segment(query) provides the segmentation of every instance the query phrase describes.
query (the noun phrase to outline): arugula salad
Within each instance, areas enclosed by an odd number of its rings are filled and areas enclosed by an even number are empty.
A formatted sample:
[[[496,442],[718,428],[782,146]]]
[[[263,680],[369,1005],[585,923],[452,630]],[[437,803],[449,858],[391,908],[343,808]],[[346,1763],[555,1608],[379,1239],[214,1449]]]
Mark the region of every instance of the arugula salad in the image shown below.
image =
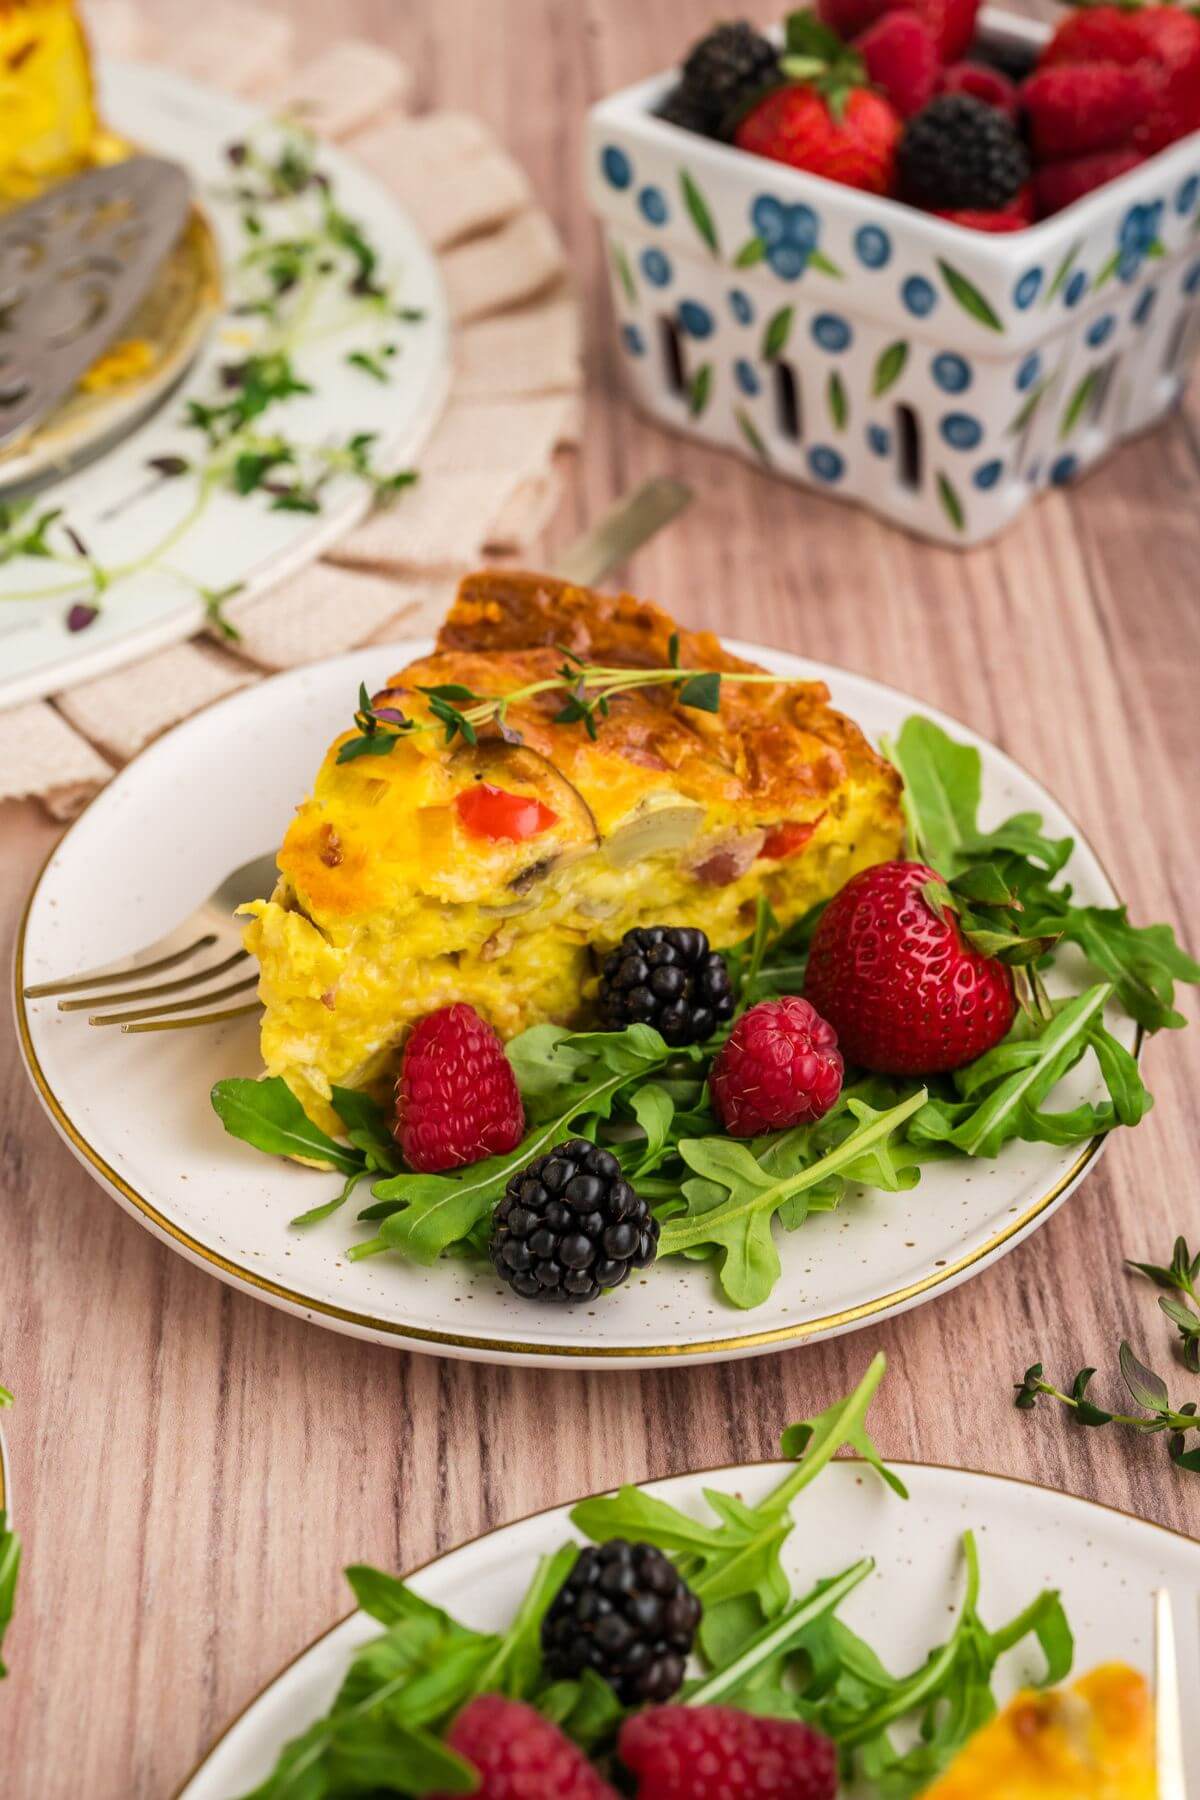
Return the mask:
[[[1106,1007],[1119,1006],[1146,1033],[1183,1026],[1174,984],[1200,981],[1200,966],[1179,946],[1169,925],[1133,926],[1124,908],[1078,905],[1063,875],[1074,840],[1048,837],[1039,814],[1019,812],[988,831],[979,826],[982,758],[925,717],[913,716],[884,750],[902,773],[910,854],[937,872],[923,896],[940,917],[953,912],[964,943],[1007,966],[1018,1005],[1006,1037],[954,1073],[928,1077],[867,1074],[848,1065],[837,1101],[816,1121],[750,1138],[727,1135],[712,1104],[708,1073],[739,1018],[760,1001],[802,993],[810,947],[824,906],[782,931],[764,906],[750,938],[724,953],[736,1000],[736,1013],[705,1042],[674,1048],[649,1024],[595,1032],[538,1024],[504,1046],[523,1101],[526,1131],[517,1148],[444,1175],[406,1169],[384,1111],[365,1093],[334,1087],[331,1102],[346,1131],[337,1140],[314,1125],[281,1078],[220,1080],[211,1101],[227,1132],[268,1154],[307,1160],[337,1173],[339,1189],[292,1222],[302,1228],[330,1216],[366,1187],[371,1200],[356,1213],[362,1234],[346,1252],[351,1261],[393,1254],[427,1266],[448,1255],[486,1264],[495,1211],[515,1175],[568,1140],[589,1140],[615,1155],[623,1178],[650,1207],[657,1229],[657,1256],[709,1261],[724,1299],[742,1309],[767,1300],[782,1272],[776,1230],[795,1231],[813,1214],[834,1209],[851,1187],[893,1193],[914,1187],[929,1161],[996,1158],[1014,1140],[1069,1146],[1140,1121],[1152,1103],[1134,1055],[1106,1024]],[[1055,1090],[1087,1058],[1104,1097],[1054,1106]],[[1069,948],[1075,970],[1056,967]]]
[[[676,1701],[689,1709],[718,1704],[755,1715],[801,1721],[834,1744],[842,1781],[861,1783],[880,1800],[908,1800],[926,1789],[997,1710],[992,1684],[998,1661],[1021,1645],[1041,1664],[1041,1684],[1056,1685],[1072,1670],[1075,1641],[1057,1591],[1043,1589],[1010,1619],[992,1629],[980,1617],[983,1573],[973,1532],[962,1534],[962,1600],[943,1640],[914,1668],[895,1674],[841,1616],[842,1603],[876,1570],[872,1556],[831,1571],[805,1593],[793,1593],[782,1552],[796,1526],[795,1504],[841,1448],[849,1449],[903,1501],[909,1496],[898,1474],[885,1465],[866,1428],[867,1413],[886,1366],[878,1355],[851,1395],[783,1432],[782,1455],[794,1465],[771,1493],[754,1507],[728,1491],[704,1490],[711,1517],[701,1520],[634,1486],[580,1502],[569,1515],[579,1536],[596,1544],[629,1539],[665,1555],[701,1605],[693,1657]],[[481,1693],[497,1694],[532,1705],[610,1777],[615,1771],[614,1744],[631,1711],[592,1667],[576,1679],[555,1678],[546,1666],[544,1624],[581,1554],[577,1540],[547,1547],[510,1625],[501,1633],[475,1632],[420,1597],[403,1580],[362,1565],[345,1571],[356,1601],[383,1629],[356,1652],[329,1712],[285,1746],[272,1773],[247,1800],[333,1800],[345,1794],[469,1794],[480,1786],[476,1770],[444,1740],[454,1720]]]

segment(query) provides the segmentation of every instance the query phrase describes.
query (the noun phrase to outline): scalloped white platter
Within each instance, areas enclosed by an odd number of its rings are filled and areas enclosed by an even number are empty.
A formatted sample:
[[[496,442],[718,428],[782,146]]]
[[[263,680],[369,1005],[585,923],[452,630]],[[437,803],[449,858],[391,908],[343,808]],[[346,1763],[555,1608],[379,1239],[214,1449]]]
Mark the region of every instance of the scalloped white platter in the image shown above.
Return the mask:
[[[319,1323],[382,1343],[487,1361],[605,1367],[725,1360],[855,1329],[864,1322],[898,1313],[975,1274],[1026,1237],[1067,1197],[1101,1145],[1009,1144],[995,1161],[932,1163],[908,1193],[849,1195],[837,1212],[814,1216],[796,1234],[777,1233],[784,1271],[767,1303],[741,1313],[722,1298],[709,1265],[671,1258],[593,1306],[562,1310],[520,1300],[488,1270],[452,1259],[424,1269],[385,1255],[350,1264],[343,1251],[362,1234],[349,1209],[301,1232],[287,1222],[328,1195],[327,1178],[263,1156],[225,1135],[209,1104],[210,1088],[221,1077],[261,1073],[255,1016],[196,1031],[103,1038],[49,1000],[25,1003],[20,988],[122,959],[177,925],[233,868],[279,843],[294,807],[307,791],[326,745],[350,721],[360,680],[372,691],[430,644],[412,641],[353,653],[264,682],[196,716],[150,747],[99,795],[56,847],[34,890],[17,946],[17,1019],[28,1070],[57,1129],[110,1194],[155,1234],[235,1286]],[[1078,845],[1068,873],[1082,899],[1111,906],[1117,898],[1095,855],[1060,806],[1018,765],[961,725],[882,684],[775,650],[733,643],[732,648],[781,672],[827,680],[834,701],[877,741],[919,710],[978,747],[983,757],[985,825],[1015,811],[1041,812],[1053,836],[1074,834]],[[1097,1073],[1085,1061],[1061,1088],[1063,1105],[1104,1097]],[[1132,1047],[1136,1027],[1116,1012],[1109,1025]]]
[[[975,1530],[982,1567],[981,1613],[993,1625],[1018,1612],[1044,1585],[1060,1588],[1076,1641],[1075,1674],[1106,1661],[1125,1661],[1153,1679],[1153,1596],[1160,1587],[1172,1592],[1179,1641],[1181,1693],[1200,1692],[1200,1544],[1094,1503],[1007,1478],[921,1465],[895,1463],[911,1493],[904,1503],[857,1461],[833,1462],[795,1504],[798,1527],[784,1545],[783,1562],[797,1594],[869,1554],[877,1569],[839,1611],[894,1670],[918,1666],[932,1646],[944,1640],[948,1616],[961,1601],[961,1532]],[[175,1800],[234,1800],[268,1776],[283,1745],[321,1716],[332,1700],[355,1650],[382,1628],[360,1611],[335,1626],[291,1662],[227,1729],[177,1795]],[[543,1554],[577,1535],[564,1505],[486,1534],[426,1564],[411,1580],[417,1593],[478,1630],[503,1630],[510,1622]],[[755,1464],[684,1475],[646,1485],[645,1490],[705,1520],[704,1486],[736,1492],[755,1505],[793,1465]],[[996,1686],[1002,1703],[1039,1671],[1036,1656],[1021,1648],[1000,1662]],[[1184,1718],[1187,1766],[1200,1767],[1200,1711],[1191,1707]]]
[[[244,595],[264,591],[315,559],[364,514],[370,498],[364,483],[340,474],[324,492],[318,515],[270,510],[260,494],[215,493],[196,522],[149,568],[115,581],[101,597],[101,613],[83,630],[70,631],[67,621],[72,603],[93,601],[88,579],[58,562],[25,556],[0,558],[0,708],[62,690],[199,631],[207,616],[196,586],[219,591],[239,583]],[[153,457],[199,454],[205,438],[179,424],[190,398],[210,402],[220,394],[220,367],[248,354],[245,322],[232,316],[231,272],[245,244],[225,148],[271,127],[263,111],[161,69],[109,62],[100,70],[102,114],[114,129],[146,150],[167,156],[186,167],[218,242],[226,306],[183,380],[150,417],[94,461],[37,493],[30,518],[49,508],[61,509],[57,548],[69,555],[61,524],[69,524],[98,563],[109,570],[138,560],[184,522],[197,496],[192,477],[155,481],[146,466]],[[386,190],[344,153],[322,142],[315,163],[331,178],[336,201],[380,252],[380,278],[394,284],[398,303],[423,315],[410,323],[360,311],[353,317],[324,319],[319,339],[295,350],[295,370],[314,390],[268,411],[264,430],[280,430],[298,444],[340,444],[357,432],[375,433],[376,466],[392,470],[415,458],[439,414],[449,385],[449,317],[439,271],[423,238]],[[398,345],[387,383],[345,362],[350,351],[380,352],[386,342]]]

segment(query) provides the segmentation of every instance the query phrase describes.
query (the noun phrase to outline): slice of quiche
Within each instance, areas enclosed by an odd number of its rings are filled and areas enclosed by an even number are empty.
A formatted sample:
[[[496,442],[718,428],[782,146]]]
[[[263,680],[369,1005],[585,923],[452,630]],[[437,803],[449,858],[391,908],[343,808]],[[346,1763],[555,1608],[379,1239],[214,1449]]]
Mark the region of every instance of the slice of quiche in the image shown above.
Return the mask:
[[[1153,1703],[1146,1679],[1126,1665],[1109,1663],[1089,1673],[1068,1689],[1022,1693],[971,1741],[953,1767],[927,1794],[924,1800],[1155,1800],[1157,1792]]]
[[[593,722],[559,717],[570,697],[559,678],[565,658],[618,670],[700,670],[730,676],[755,672],[709,634],[679,630],[661,610],[630,597],[602,595],[543,576],[489,572],[465,579],[431,655],[397,673],[372,705],[404,720],[438,727],[397,736],[388,754],[338,759],[353,730],[335,741],[283,841],[274,895],[253,905],[245,944],[259,960],[263,1059],[270,1074],[283,1076],[314,1119],[331,1130],[330,1084],[386,1091],[407,1024],[455,1000],[471,1003],[507,1038],[538,1021],[586,1022],[599,959],[633,926],[661,923],[701,927],[719,949],[751,931],[760,897],[788,924],[860,869],[898,853],[902,832],[898,777],[853,723],[832,709],[823,683],[721,680],[716,712],[682,704],[678,684],[667,681],[618,694]],[[434,690],[500,699],[541,683],[540,691],[509,703],[501,720],[482,723],[473,744],[441,728]]]

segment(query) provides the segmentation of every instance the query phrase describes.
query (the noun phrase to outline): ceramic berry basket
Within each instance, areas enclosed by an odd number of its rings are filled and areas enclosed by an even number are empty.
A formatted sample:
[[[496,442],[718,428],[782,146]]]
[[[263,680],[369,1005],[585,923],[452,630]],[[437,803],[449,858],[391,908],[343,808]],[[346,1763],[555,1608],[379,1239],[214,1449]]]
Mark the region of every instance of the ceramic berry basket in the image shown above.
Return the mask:
[[[1004,236],[972,231],[691,134],[653,116],[676,76],[670,72],[625,90],[594,107],[589,116],[590,197],[607,235],[620,342],[635,396],[643,408],[667,425],[736,450],[797,482],[852,498],[925,537],[962,548],[996,535],[1044,486],[1068,483],[1119,441],[1153,423],[1178,397],[1200,337],[1200,134],[1194,134],[1044,223]],[[987,8],[980,20],[983,39],[1036,53],[1049,28]]]

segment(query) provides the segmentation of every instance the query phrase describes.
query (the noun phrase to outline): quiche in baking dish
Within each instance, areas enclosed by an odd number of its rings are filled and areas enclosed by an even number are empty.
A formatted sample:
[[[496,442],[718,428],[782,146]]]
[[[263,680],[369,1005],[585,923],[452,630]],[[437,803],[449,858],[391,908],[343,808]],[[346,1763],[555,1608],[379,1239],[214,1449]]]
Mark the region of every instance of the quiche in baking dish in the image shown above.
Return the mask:
[[[426,724],[445,696],[502,698],[544,683],[542,690],[508,702],[502,720],[480,724],[475,743],[439,729],[398,734],[385,755],[344,756],[351,731],[332,745],[282,844],[276,892],[253,906],[245,943],[259,961],[263,1057],[269,1074],[283,1076],[316,1123],[337,1128],[327,1101],[333,1084],[385,1093],[407,1024],[445,1003],[468,1001],[507,1038],[537,1022],[587,1022],[598,960],[633,926],[662,922],[703,928],[716,949],[736,943],[752,929],[760,898],[787,924],[836,891],[857,870],[897,854],[903,837],[898,776],[815,682],[722,679],[715,711],[698,710],[670,679],[614,695],[589,730],[564,702],[563,661],[621,671],[680,669],[743,677],[756,672],[707,633],[683,631],[653,604],[599,594],[542,576],[488,572],[465,579],[431,654],[396,674],[372,706],[408,723]]]
[[[1069,1688],[1019,1694],[1004,1711],[972,1739],[948,1773],[930,1789],[926,1800],[1155,1800],[1157,1787],[1152,1696],[1145,1678],[1124,1664],[1108,1664],[1091,1671]]]

